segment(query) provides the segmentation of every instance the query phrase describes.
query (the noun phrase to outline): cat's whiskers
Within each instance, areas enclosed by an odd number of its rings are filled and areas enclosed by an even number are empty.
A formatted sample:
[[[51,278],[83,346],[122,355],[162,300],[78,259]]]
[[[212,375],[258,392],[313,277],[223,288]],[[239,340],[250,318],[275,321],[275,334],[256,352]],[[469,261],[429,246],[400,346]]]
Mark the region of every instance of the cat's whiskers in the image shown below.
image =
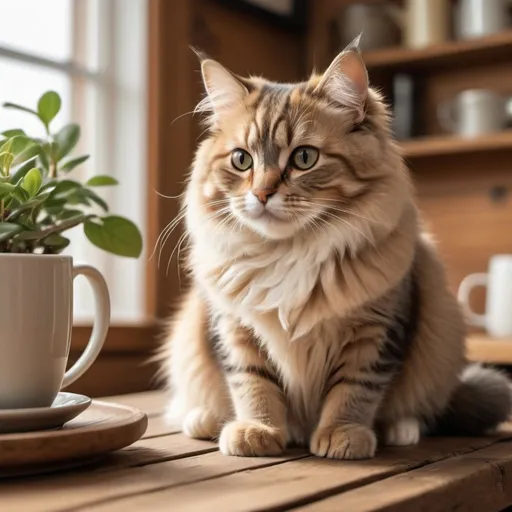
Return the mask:
[[[326,208],[341,212],[351,216],[357,217],[372,223],[380,225],[386,225],[382,222],[377,220],[378,219],[368,217],[349,209],[345,209],[337,207],[330,205],[324,205],[315,201],[309,201],[309,204],[326,207]],[[340,203],[340,199],[324,198],[315,198],[321,201],[330,201],[336,203]]]
[[[161,259],[163,251],[167,242],[174,231],[186,215],[186,209],[179,213],[177,217],[170,222],[162,232],[157,241],[157,243],[153,252],[153,256],[157,246],[160,240],[160,247],[157,266],[160,268]],[[225,213],[225,211],[229,210],[229,207],[225,207],[218,210],[204,220],[206,221],[210,220]],[[228,202],[229,200],[222,199],[224,200],[212,201],[211,204],[219,204],[223,202]]]
[[[185,239],[189,234],[186,230],[180,237],[171,254],[168,261],[166,269],[166,276],[168,276],[170,265],[172,261],[174,254],[178,248]],[[179,267],[179,257],[178,259],[178,278],[181,284],[180,278]]]
[[[334,220],[339,221],[343,223],[353,230],[360,234],[372,247],[375,247],[375,241],[371,239],[362,231],[351,223],[345,219],[328,211],[329,210],[321,209],[316,210],[312,209],[319,215],[317,219],[332,227],[337,227],[331,222],[327,222],[322,216],[324,215]],[[313,207],[313,205],[310,206]]]
[[[184,191],[181,193],[175,196],[172,196],[166,195],[154,189],[153,188],[153,192],[160,197],[167,199],[179,199],[183,197],[186,193],[186,191]]]
[[[153,258],[164,236],[165,237],[168,230],[172,231],[173,227],[179,223],[186,215],[186,211],[183,210],[163,228],[162,232],[159,235],[157,239],[153,250],[148,260],[149,262]]]

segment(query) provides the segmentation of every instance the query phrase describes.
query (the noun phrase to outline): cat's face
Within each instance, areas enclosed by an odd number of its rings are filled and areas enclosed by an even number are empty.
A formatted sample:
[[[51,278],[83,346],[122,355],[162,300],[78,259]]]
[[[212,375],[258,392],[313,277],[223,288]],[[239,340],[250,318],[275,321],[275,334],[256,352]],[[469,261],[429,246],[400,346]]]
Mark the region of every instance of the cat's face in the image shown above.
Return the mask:
[[[351,215],[361,217],[360,208],[378,188],[375,183],[384,177],[379,167],[379,146],[387,134],[387,126],[381,127],[371,118],[373,109],[386,125],[385,111],[374,106],[379,100],[369,96],[366,69],[357,51],[350,50],[338,56],[324,76],[314,76],[307,82],[299,84],[276,84],[257,79],[239,79],[214,61],[204,61],[201,67],[208,95],[204,103],[211,113],[207,156],[201,161],[201,191],[207,217],[235,229],[250,229],[270,239],[290,238],[300,231],[314,231],[338,224],[349,223]]]

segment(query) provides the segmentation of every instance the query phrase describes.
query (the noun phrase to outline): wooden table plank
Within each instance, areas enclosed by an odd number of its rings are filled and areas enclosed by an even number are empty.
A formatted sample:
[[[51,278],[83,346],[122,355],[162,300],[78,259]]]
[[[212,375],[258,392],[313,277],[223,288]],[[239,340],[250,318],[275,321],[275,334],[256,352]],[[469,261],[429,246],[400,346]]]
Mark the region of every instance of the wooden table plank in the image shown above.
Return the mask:
[[[415,468],[464,453],[470,452],[497,442],[501,438],[475,438],[471,439],[455,438],[432,438],[426,440],[417,447],[411,448],[387,448],[380,451],[377,458],[371,460],[346,462],[309,457],[306,459],[289,462],[283,465],[264,468],[253,467],[244,472],[239,472],[221,477],[184,486],[177,486],[119,500],[110,501],[101,506],[98,502],[94,507],[94,512],[113,512],[119,510],[130,512],[149,510],[153,512],[168,510],[168,503],[175,503],[180,512],[210,510],[235,511],[239,512],[257,510],[282,510],[352,489],[357,488],[396,474],[410,471]],[[342,494],[338,506],[327,510],[353,510],[345,507]]]
[[[329,512],[342,509],[352,512],[408,512],[412,511],[443,512],[449,510],[483,512],[499,511],[512,504],[512,442],[508,441],[472,453],[449,459],[354,490],[304,507],[299,510],[319,512]]]
[[[512,501],[512,428],[495,438],[431,438],[412,448],[387,448],[379,451],[375,460],[346,462],[318,459],[300,451],[291,451],[285,457],[267,458],[236,458],[222,456],[214,443],[190,439],[179,433],[175,425],[169,425],[164,416],[167,398],[163,392],[149,392],[106,398],[110,401],[140,408],[149,414],[149,428],[144,438],[127,449],[112,454],[95,464],[79,470],[24,479],[0,481],[0,512],[58,512],[62,511],[129,512],[169,510],[171,506],[180,511],[215,510],[231,511],[258,510],[283,510],[292,507],[300,507],[327,510],[408,512],[412,510],[431,512],[453,509],[480,512],[503,508]]]
[[[111,454],[96,467],[103,471],[110,471],[115,469],[140,466],[166,461],[179,459],[218,451],[217,443],[193,439],[181,434],[162,436],[149,439],[142,439],[126,449]]]
[[[166,435],[178,433],[181,429],[180,426],[175,423],[171,423],[167,417],[163,416],[150,416],[149,419],[148,427],[143,437],[145,439]]]
[[[303,452],[291,452],[282,457],[262,458],[248,458],[228,457],[216,452],[201,455],[112,471],[89,471],[75,472],[65,475],[40,477],[31,481],[29,486],[25,480],[0,483],[1,509],[11,512],[66,512],[82,510],[86,507],[92,507],[124,497],[135,496],[152,491],[162,490],[181,485],[218,477],[258,467],[277,465],[304,456]]]

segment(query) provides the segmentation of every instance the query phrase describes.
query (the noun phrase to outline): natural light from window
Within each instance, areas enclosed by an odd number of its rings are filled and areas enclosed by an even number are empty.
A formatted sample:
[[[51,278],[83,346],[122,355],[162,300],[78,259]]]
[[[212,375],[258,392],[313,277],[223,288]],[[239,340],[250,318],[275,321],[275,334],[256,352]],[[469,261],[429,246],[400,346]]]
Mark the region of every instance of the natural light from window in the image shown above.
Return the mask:
[[[111,174],[120,181],[121,186],[102,192],[114,212],[128,217],[136,222],[144,233],[146,214],[146,82],[146,22],[147,0],[1,0],[0,61],[0,102],[14,102],[34,108],[40,95],[47,90],[55,90],[62,98],[63,107],[53,126],[54,130],[71,121],[81,124],[83,136],[75,154],[91,154],[91,159],[74,177],[82,178],[98,174]],[[113,323],[139,322],[145,318],[145,254],[137,261],[111,256],[90,245],[78,227],[71,235],[71,248],[68,252],[78,261],[92,264],[105,274],[111,294]],[[0,132],[19,127],[32,134],[43,136],[40,122],[21,112],[2,109],[0,113]],[[87,323],[93,318],[91,294],[86,284],[79,282],[75,291],[75,320]]]

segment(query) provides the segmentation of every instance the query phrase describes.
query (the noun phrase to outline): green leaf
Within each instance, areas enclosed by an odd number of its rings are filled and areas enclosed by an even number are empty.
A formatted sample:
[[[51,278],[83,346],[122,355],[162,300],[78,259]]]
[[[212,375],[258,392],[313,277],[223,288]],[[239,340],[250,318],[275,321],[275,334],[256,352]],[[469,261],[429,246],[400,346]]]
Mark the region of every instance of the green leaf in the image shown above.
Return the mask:
[[[95,221],[89,220],[84,223],[84,231],[86,236],[93,244],[102,249],[111,253],[121,256],[137,258],[141,255],[143,245],[141,233],[135,224],[129,220],[125,218],[117,216],[109,216]]]
[[[33,140],[25,136],[16,136],[11,139],[12,143],[11,147],[11,151],[15,156],[14,161],[14,165],[20,164],[32,159],[39,154],[40,150],[40,146],[34,143]]]
[[[15,187],[13,193],[13,195],[21,205],[25,206],[28,204],[26,203],[30,198],[30,197],[27,191],[23,188],[22,187],[22,183],[21,183]],[[30,204],[28,207],[30,208]]]
[[[45,206],[45,210],[49,215],[54,216],[61,218],[61,214],[65,206],[67,201],[64,198],[63,200],[53,201],[48,201],[48,202]]]
[[[9,183],[4,183],[0,182],[0,198],[6,197],[6,196],[11,194],[15,189],[15,186]]]
[[[78,191],[73,191],[69,193],[66,197],[69,205],[78,205],[91,206],[91,203],[89,199],[85,197],[82,193],[82,190],[76,190]]]
[[[42,204],[48,199],[50,193],[41,194],[34,198],[30,199],[27,192],[18,185],[13,192],[13,194],[16,198],[19,201],[20,205],[11,211],[8,217],[8,220],[14,220],[27,212],[28,212]]]
[[[106,212],[110,211],[108,205],[105,200],[100,197],[94,192],[90,189],[84,188],[82,190],[78,191],[82,196],[96,204]]]
[[[70,244],[70,240],[64,237],[59,234],[55,233],[45,238],[42,242],[44,246],[49,247],[55,252],[60,252]]]
[[[0,222],[0,242],[7,240],[19,233],[24,229],[17,224],[6,222]]]
[[[14,159],[14,155],[9,152],[5,151],[0,153],[0,169],[6,173],[7,174],[11,167]]]
[[[3,108],[9,108],[22,111],[29,113],[30,113],[39,117],[39,114],[35,110],[22,106],[18,104],[7,102],[3,103]]]
[[[2,135],[8,138],[10,138],[18,135],[25,136],[26,136],[25,132],[21,129],[10,129],[12,130],[7,130],[3,132],[2,131]]]
[[[47,171],[50,167],[50,163],[43,148],[41,147],[37,156],[40,164],[41,164],[41,167]]]
[[[29,196],[31,197],[35,197],[41,186],[42,180],[41,171],[36,168],[32,168],[25,176],[22,181],[21,187],[28,192]]]
[[[18,225],[13,223],[5,222],[0,222],[0,234],[8,233],[12,233],[17,231]]]
[[[49,188],[54,185],[53,189],[50,196],[52,199],[72,191],[78,190],[83,188],[81,183],[71,180],[62,180],[57,182],[49,183],[44,186],[45,190]]]
[[[17,155],[21,153],[34,144],[34,143],[29,137],[22,135],[16,135],[10,139],[11,147],[10,151],[15,155]]]
[[[35,227],[37,225],[42,209],[42,204],[41,204],[37,206],[29,213],[29,215],[28,220],[30,225]]]
[[[61,98],[56,92],[52,91],[48,91],[42,95],[38,102],[38,115],[41,120],[44,124],[47,129],[48,129],[49,124],[59,112],[61,107]]]
[[[30,231],[25,231],[19,235],[18,234],[18,239],[21,240],[37,240],[41,238],[45,234],[40,230],[28,230]]]
[[[55,158],[58,162],[64,157],[70,153],[76,145],[80,137],[80,129],[79,125],[75,124],[68,124],[61,129],[55,136],[55,141],[58,145],[58,148],[56,152]]]
[[[90,186],[94,187],[101,186],[110,186],[117,185],[119,182],[114,178],[110,176],[104,175],[98,175],[100,176],[95,176],[91,178],[86,182],[86,186]]]
[[[88,160],[89,156],[90,155],[85,155],[72,159],[71,159],[65,162],[60,169],[61,172],[67,173],[69,172],[79,165]]]
[[[60,220],[64,220],[71,219],[75,217],[81,216],[83,213],[82,211],[75,209],[64,209],[66,210],[62,210],[59,214],[59,218]]]
[[[34,162],[35,161],[31,160],[26,163],[25,163],[14,172],[10,177],[9,182],[13,184],[17,184],[20,180],[24,178],[28,171],[34,168]]]
[[[13,142],[13,138],[10,138],[3,142],[2,143],[0,146],[0,152],[11,152],[11,150]]]

